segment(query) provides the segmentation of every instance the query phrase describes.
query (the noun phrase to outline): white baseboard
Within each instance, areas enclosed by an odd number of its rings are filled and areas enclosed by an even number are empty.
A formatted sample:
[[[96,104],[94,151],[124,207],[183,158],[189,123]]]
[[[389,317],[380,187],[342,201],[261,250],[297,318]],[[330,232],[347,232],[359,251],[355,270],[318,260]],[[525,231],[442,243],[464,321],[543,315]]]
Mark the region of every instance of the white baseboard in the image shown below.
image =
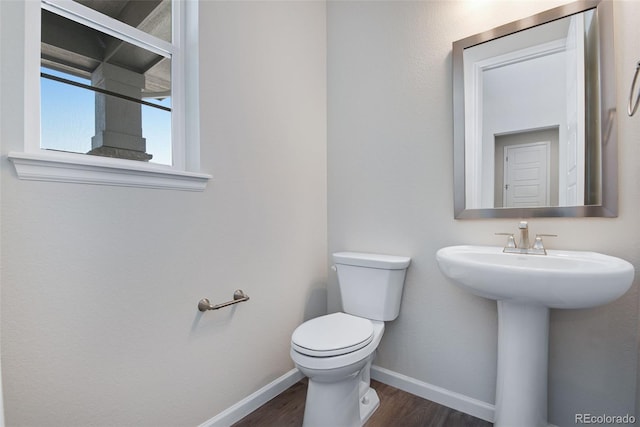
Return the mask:
[[[294,368],[283,375],[212,418],[200,425],[199,427],[227,427],[240,420],[299,381],[305,377],[298,369]]]
[[[372,364],[371,371],[371,378],[410,393],[456,410],[490,422],[494,421],[494,405],[433,385]]]

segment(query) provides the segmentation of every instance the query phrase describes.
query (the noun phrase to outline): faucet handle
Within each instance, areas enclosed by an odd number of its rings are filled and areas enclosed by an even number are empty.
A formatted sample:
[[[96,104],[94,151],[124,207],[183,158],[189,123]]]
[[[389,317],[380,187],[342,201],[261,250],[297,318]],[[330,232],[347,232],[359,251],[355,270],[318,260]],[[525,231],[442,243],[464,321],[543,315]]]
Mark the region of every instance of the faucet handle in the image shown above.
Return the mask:
[[[506,243],[505,248],[517,248],[517,247],[514,235],[513,233],[502,232],[500,233],[495,233],[495,235],[503,235],[508,236],[507,245]]]
[[[555,234],[545,234],[539,233],[541,234],[536,234],[534,242],[532,249],[545,251],[544,245],[543,244],[542,237],[556,237],[559,235]]]

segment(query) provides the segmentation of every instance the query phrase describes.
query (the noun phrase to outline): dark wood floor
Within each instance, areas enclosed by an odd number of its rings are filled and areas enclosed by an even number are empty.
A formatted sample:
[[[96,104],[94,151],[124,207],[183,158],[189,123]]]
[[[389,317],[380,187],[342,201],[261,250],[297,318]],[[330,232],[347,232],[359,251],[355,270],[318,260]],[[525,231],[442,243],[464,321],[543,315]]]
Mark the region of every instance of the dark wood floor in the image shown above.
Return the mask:
[[[435,403],[379,382],[372,380],[372,386],[377,392],[381,401],[380,406],[364,426],[366,427],[489,427],[493,424]],[[298,427],[302,425],[306,395],[306,380],[302,380],[291,387],[284,392],[238,422],[232,427]]]

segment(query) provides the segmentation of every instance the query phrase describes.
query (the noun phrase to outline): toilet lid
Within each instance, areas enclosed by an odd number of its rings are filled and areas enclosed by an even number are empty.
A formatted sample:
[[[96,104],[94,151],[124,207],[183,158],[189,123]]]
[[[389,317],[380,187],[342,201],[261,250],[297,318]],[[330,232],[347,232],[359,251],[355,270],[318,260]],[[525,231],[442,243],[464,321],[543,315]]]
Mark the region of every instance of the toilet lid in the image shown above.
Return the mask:
[[[310,356],[327,357],[345,354],[355,351],[369,344],[373,339],[374,328],[370,320],[343,313],[334,313],[309,320],[296,328],[292,336],[292,346],[296,351]]]

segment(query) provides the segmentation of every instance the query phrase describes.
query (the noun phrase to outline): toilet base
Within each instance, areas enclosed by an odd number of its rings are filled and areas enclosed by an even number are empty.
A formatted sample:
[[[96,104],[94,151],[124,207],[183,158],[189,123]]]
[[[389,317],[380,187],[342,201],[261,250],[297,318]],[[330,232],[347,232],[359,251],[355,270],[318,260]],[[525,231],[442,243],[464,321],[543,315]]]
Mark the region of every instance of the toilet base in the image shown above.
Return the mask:
[[[380,404],[380,400],[375,390],[370,387],[365,394],[360,400],[359,406],[360,412],[360,418],[362,426],[368,421]]]
[[[362,427],[380,406],[380,400],[375,390],[370,387],[361,398],[354,394],[359,387],[355,387],[344,384],[336,387],[335,383],[327,390],[327,383],[311,384],[308,390],[308,397],[305,408],[303,427]],[[314,403],[310,404],[309,395]],[[352,404],[357,403],[357,410]]]
[[[321,376],[314,375],[314,371],[298,366],[308,378],[308,385],[304,416],[303,427],[361,427],[371,416],[380,404],[380,400],[375,390],[369,387],[369,372],[372,356],[356,364],[325,372]]]

